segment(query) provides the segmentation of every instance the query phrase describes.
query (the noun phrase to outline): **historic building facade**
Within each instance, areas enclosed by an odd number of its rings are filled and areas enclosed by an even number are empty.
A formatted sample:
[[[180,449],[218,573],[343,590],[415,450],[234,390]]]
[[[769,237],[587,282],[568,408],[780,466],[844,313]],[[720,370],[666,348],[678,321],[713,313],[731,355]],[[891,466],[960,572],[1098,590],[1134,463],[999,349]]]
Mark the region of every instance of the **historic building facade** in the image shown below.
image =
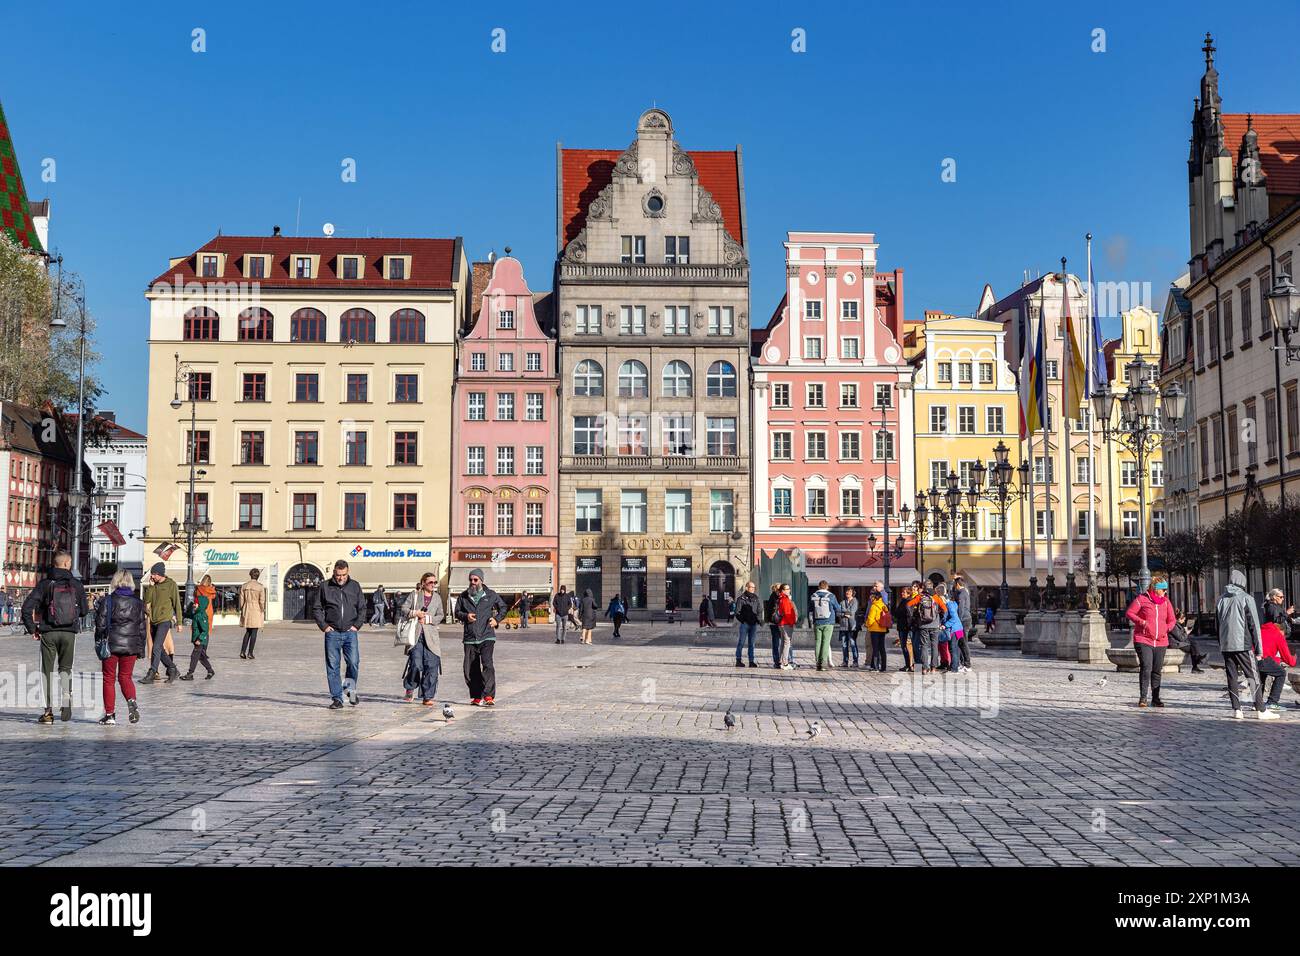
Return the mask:
[[[491,567],[490,586],[508,600],[527,591],[543,599],[557,587],[558,534],[557,419],[559,397],[555,363],[556,342],[541,328],[534,309],[534,299],[517,258],[504,257],[494,260],[475,323],[459,342],[453,407],[456,424],[453,438],[452,593],[462,589],[470,569]]]
[[[753,332],[754,510],[754,553],[798,550],[810,580],[824,579],[836,587],[864,587],[881,578],[885,547],[890,548],[891,582],[910,581],[917,573],[912,543],[899,524],[899,508],[913,498],[912,405],[908,391],[913,373],[900,346],[903,311],[903,270],[878,272],[875,236],[864,233],[791,233],[786,241],[787,291],[767,328]],[[892,521],[886,541],[885,517]]]
[[[138,579],[143,573],[145,554],[143,540],[146,524],[145,502],[146,496],[147,436],[118,423],[113,411],[99,411],[94,417],[93,429],[101,436],[100,440],[87,442],[84,454],[85,465],[93,471],[95,490],[104,494],[105,502],[91,535],[91,561],[88,567],[89,575],[96,575],[99,565],[115,565],[119,569],[129,570]],[[105,521],[111,521],[125,542],[119,546],[101,527]]]
[[[634,609],[695,606],[706,593],[721,607],[750,574],[749,276],[741,151],[686,151],[678,145],[669,116],[652,108],[641,115],[633,142],[624,150],[557,149],[557,306],[561,381],[559,582],[592,592],[603,604],[616,592]]]
[[[451,415],[455,334],[469,318],[468,264],[459,239],[379,239],[272,237],[217,236],[158,275],[145,295],[150,304],[147,547],[173,541],[168,528],[173,519],[211,520],[212,534],[195,547],[195,575],[212,574],[219,591],[218,611],[230,610],[236,588],[256,566],[267,586],[270,619],[305,617],[314,589],[338,557],[347,559],[363,588],[411,589],[425,570],[446,577],[449,558]],[[184,581],[187,557],[182,546],[168,558],[169,573]],[[189,499],[190,449],[196,466],[195,498]]]

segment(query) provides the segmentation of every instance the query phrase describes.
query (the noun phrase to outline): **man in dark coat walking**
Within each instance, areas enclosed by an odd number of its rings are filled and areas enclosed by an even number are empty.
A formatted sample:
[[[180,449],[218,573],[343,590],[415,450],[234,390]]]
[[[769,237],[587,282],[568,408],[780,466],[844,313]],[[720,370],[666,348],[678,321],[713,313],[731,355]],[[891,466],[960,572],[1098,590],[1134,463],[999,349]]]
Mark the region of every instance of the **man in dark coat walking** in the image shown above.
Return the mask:
[[[493,655],[495,644],[495,631],[507,609],[502,598],[486,586],[482,569],[474,569],[468,575],[469,587],[460,594],[455,605],[455,619],[463,623],[464,675],[471,697],[471,705],[494,706],[496,693]]]
[[[46,706],[38,722],[52,725],[54,702],[59,699],[59,688],[63,693],[60,717],[63,722],[72,720],[71,675],[75,642],[81,620],[88,612],[87,598],[81,582],[71,574],[71,553],[60,551],[54,555],[53,570],[28,595],[22,606],[23,623],[31,637],[40,643],[42,682],[46,698]],[[58,685],[53,681],[56,658],[59,675]]]
[[[353,706],[359,705],[357,686],[359,679],[359,629],[365,622],[365,597],[359,584],[351,578],[347,562],[341,559],[335,562],[333,575],[320,586],[313,618],[324,635],[324,643],[327,678],[331,699],[330,710],[342,710],[344,693]],[[346,663],[346,680],[340,681],[340,652]]]

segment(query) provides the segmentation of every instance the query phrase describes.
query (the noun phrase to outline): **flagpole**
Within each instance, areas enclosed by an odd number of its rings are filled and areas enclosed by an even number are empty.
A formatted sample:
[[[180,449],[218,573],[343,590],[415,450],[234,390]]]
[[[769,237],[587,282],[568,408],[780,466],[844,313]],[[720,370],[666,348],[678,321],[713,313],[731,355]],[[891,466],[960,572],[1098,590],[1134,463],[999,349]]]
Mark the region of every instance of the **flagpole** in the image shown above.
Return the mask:
[[[1037,490],[1035,472],[1035,430],[1028,427],[1029,415],[1029,403],[1032,399],[1030,392],[1033,386],[1029,374],[1029,362],[1035,338],[1033,331],[1032,319],[1029,314],[1028,300],[1024,300],[1025,320],[1024,348],[1021,365],[1022,387],[1022,415],[1025,421],[1025,431],[1028,444],[1029,480],[1029,513],[1028,517],[1031,561],[1030,590],[1035,601],[1041,607],[1038,591],[1038,580],[1039,562],[1037,548],[1036,521]],[[1024,529],[1024,516],[1022,511],[1022,536]]]
[[[1087,431],[1088,477],[1088,500],[1089,516],[1088,543],[1089,555],[1086,605],[1090,611],[1096,611],[1100,605],[1100,596],[1097,590],[1097,571],[1095,525],[1096,520],[1094,439],[1093,434],[1095,425],[1090,395],[1084,395],[1089,405],[1089,418]],[[1093,340],[1095,305],[1091,250],[1092,234],[1086,233],[1088,288],[1088,313],[1087,317],[1085,359],[1087,372],[1084,383],[1090,383],[1094,391],[1098,384],[1094,379],[1095,351],[1098,345]]]
[[[1076,605],[1076,584],[1073,543],[1074,535],[1073,517],[1072,484],[1068,469],[1071,446],[1071,441],[1068,411],[1069,397],[1073,385],[1072,368],[1074,347],[1072,326],[1065,321],[1069,308],[1069,278],[1066,268],[1067,258],[1061,257],[1061,268],[1063,300],[1061,321],[1063,334],[1062,412],[1060,425],[1062,438],[1063,488],[1063,519],[1067,556],[1066,581],[1067,585],[1066,606],[1072,610]]]
[[[1054,484],[1053,465],[1050,446],[1050,433],[1047,420],[1050,416],[1050,388],[1045,367],[1040,372],[1043,382],[1043,419],[1039,424],[1043,435],[1045,502],[1045,513],[1046,517],[1045,532],[1047,549],[1045,598],[1049,609],[1054,609],[1056,597],[1055,585],[1053,545],[1054,533],[1053,510],[1051,499]],[[1046,334],[1045,305],[1045,276],[1040,286],[1040,337]],[[1045,365],[1046,361],[1046,344],[1042,343]]]

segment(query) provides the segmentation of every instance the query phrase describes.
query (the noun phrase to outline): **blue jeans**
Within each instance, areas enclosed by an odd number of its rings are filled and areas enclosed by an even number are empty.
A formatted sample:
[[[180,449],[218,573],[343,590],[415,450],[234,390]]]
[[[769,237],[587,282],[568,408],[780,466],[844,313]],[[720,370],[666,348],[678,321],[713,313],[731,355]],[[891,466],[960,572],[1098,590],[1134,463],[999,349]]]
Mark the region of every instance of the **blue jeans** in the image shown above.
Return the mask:
[[[329,630],[324,632],[324,648],[327,680],[331,697],[334,701],[343,701],[343,684],[340,678],[340,651],[346,663],[346,677],[351,683],[352,689],[356,688],[359,678],[359,665],[360,661],[358,633],[351,630],[343,632]]]
[[[857,666],[859,659],[857,638],[858,628],[841,628],[840,635],[841,645],[843,653],[843,663],[845,667],[849,664],[850,648],[852,652],[853,663]]]
[[[782,662],[781,656],[783,639],[780,626],[775,624],[770,624],[769,627],[771,634],[774,665],[779,666]]]
[[[747,641],[749,663],[755,663],[755,642],[758,623],[739,622],[738,642],[736,649],[736,659],[739,663],[742,659],[742,650]]]

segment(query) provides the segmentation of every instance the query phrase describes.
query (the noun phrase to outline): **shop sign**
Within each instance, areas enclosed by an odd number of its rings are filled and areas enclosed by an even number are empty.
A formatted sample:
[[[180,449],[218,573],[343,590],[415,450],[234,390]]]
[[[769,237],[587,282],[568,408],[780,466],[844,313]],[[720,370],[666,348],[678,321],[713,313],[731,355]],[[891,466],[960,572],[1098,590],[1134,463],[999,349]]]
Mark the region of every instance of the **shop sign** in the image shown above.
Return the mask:
[[[465,562],[485,562],[499,564],[508,561],[538,561],[549,562],[552,554],[548,551],[516,551],[508,549],[495,549],[491,551],[462,551],[457,553],[457,560]]]
[[[602,569],[602,557],[578,557],[577,562],[576,569],[578,573],[595,572],[599,573]]]
[[[692,570],[690,558],[680,557],[669,557],[667,560],[666,571],[669,573],[685,573],[689,574]]]
[[[825,555],[806,555],[806,567],[839,567],[841,562],[839,555],[823,554]]]
[[[642,573],[646,572],[646,559],[642,557],[624,557],[622,560],[622,571],[626,573]]]
[[[204,551],[204,559],[207,565],[211,567],[224,566],[238,566],[240,557],[240,552],[236,551],[221,551],[209,548]]]
[[[401,558],[432,558],[432,550],[399,547],[397,548],[369,548],[358,544],[348,553],[351,558],[380,558],[384,559]]]

